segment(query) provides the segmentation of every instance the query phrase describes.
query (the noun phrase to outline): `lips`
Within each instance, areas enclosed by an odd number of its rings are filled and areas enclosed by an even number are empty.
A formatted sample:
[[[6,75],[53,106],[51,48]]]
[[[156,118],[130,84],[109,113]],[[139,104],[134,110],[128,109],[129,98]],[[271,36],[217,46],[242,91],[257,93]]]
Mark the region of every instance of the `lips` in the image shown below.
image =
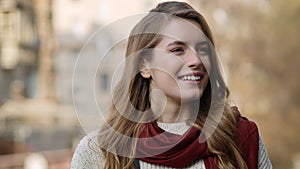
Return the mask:
[[[184,76],[181,78],[180,79],[185,81],[190,80],[195,81],[196,80],[200,80],[201,78],[201,76],[197,76],[191,75],[193,76]]]
[[[185,81],[200,81],[204,75],[203,73],[199,72],[192,72],[194,73],[189,73],[178,77],[178,79]]]

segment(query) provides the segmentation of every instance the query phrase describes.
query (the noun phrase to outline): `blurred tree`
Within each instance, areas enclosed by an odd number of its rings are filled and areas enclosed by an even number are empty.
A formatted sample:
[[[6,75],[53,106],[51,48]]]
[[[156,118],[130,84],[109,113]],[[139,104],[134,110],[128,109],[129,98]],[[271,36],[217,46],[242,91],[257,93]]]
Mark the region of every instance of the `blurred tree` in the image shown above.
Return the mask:
[[[264,113],[263,115],[256,115],[256,118],[264,128],[261,129],[270,137],[265,139],[266,145],[268,145],[271,159],[275,168],[293,168],[293,156],[300,152],[300,145],[299,147],[300,138],[297,132],[300,128],[299,123],[296,119],[300,119],[299,108],[300,80],[297,75],[300,69],[299,64],[300,41],[297,35],[300,28],[300,1],[293,0],[285,1],[276,0],[272,1],[264,1],[268,4],[262,8],[252,6],[252,9],[248,6],[239,6],[234,10],[237,21],[240,26],[238,26],[241,31],[248,30],[248,36],[238,36],[233,43],[236,51],[234,54],[235,58],[242,55],[243,60],[248,61],[252,66],[249,76],[244,79],[240,76],[236,74],[237,79],[235,81],[236,84],[240,84],[241,80],[249,84],[242,91],[245,101],[250,101],[249,106],[254,107],[253,112]],[[259,108],[261,104],[263,108]],[[258,120],[263,118],[263,121]]]
[[[298,133],[300,126],[299,120],[300,118],[300,80],[298,77],[300,59],[299,55],[300,51],[300,41],[299,37],[300,23],[300,1],[296,0],[290,0],[284,1],[278,0],[228,1],[200,1],[199,5],[202,11],[208,16],[208,21],[215,21],[210,23],[215,34],[217,42],[217,48],[222,61],[226,61],[226,66],[229,70],[229,86],[233,95],[238,101],[243,113],[257,122],[274,167],[280,169],[293,168],[293,159],[300,151],[300,137]],[[225,18],[224,22],[220,24],[221,18]]]

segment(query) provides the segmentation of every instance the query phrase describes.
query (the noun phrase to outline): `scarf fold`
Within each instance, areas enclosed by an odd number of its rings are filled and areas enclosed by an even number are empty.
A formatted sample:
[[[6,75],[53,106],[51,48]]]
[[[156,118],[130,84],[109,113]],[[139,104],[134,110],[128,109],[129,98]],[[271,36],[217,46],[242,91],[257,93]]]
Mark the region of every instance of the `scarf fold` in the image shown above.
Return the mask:
[[[182,136],[165,131],[158,126],[156,121],[152,121],[154,122],[146,123],[143,127],[137,145],[137,149],[136,154],[139,159],[146,162],[159,165],[175,168],[183,168],[188,166],[194,161],[199,159],[203,159],[205,164],[206,169],[219,169],[216,165],[216,155],[209,151],[207,146],[207,142],[199,143],[200,130],[194,127],[192,127],[185,133]],[[236,143],[239,148],[246,163],[249,169],[258,169],[258,131],[257,127],[254,122],[249,121],[247,118],[241,116],[237,108],[233,106],[233,110],[236,114],[237,120],[237,124]]]

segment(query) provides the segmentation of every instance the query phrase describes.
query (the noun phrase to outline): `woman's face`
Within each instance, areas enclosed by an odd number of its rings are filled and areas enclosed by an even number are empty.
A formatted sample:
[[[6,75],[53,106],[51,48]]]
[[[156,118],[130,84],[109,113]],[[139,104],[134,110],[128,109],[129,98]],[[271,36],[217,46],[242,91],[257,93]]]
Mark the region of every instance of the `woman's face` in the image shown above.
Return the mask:
[[[201,30],[199,24],[194,21],[178,19],[172,19],[168,25],[160,32],[163,36],[161,42],[153,49],[150,61],[146,61],[146,67],[151,78],[151,90],[158,89],[164,93],[168,99],[186,101],[198,99],[202,96],[203,92],[207,85],[209,78],[208,73],[210,69],[210,64],[208,51],[209,49],[209,42],[205,35]]]

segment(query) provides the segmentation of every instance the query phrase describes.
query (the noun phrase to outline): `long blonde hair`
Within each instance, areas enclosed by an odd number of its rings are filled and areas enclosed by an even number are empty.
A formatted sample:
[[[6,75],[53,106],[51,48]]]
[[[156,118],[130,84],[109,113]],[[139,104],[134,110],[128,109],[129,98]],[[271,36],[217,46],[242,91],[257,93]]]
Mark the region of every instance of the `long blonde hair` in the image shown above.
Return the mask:
[[[186,3],[182,2],[165,2],[160,4],[155,8],[136,25],[131,32],[128,41],[126,52],[126,63],[124,73],[119,82],[116,86],[113,93],[113,103],[110,109],[109,116],[107,120],[108,125],[102,127],[99,133],[98,139],[105,158],[105,169],[115,168],[120,169],[128,168],[129,169],[134,169],[134,160],[137,141],[133,138],[138,138],[142,124],[140,121],[147,119],[150,115],[147,111],[151,108],[150,95],[150,79],[143,78],[139,72],[141,62],[143,57],[150,57],[152,55],[141,51],[153,48],[161,41],[161,35],[153,32],[158,32],[164,25],[168,23],[168,18],[158,13],[167,14],[185,19],[196,21],[200,26],[203,32],[211,42],[212,52],[214,45],[214,41],[209,27],[203,16]],[[236,119],[229,105],[226,100],[224,111],[218,125],[212,134],[207,140],[208,147],[210,151],[216,154],[216,164],[221,169],[235,169],[233,168],[247,169],[247,166],[235,142],[236,124]],[[210,76],[215,76],[209,82],[202,96],[196,121],[193,125],[201,130],[207,118],[210,107],[212,103],[212,85],[218,86],[218,94],[227,98],[229,95],[229,91],[225,83],[221,74],[216,56],[213,51],[210,55],[211,69]]]

